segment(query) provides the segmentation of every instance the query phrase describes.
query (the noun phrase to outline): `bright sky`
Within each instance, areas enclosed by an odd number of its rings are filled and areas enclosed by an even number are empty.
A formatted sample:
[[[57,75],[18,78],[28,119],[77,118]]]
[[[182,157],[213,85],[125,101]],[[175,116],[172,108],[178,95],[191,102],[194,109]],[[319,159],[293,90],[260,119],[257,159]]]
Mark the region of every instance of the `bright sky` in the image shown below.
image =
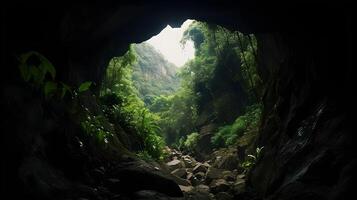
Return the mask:
[[[146,41],[153,46],[157,50],[163,54],[167,60],[179,67],[183,66],[186,62],[194,57],[195,50],[193,42],[190,40],[186,42],[185,47],[179,42],[182,38],[184,32],[188,27],[194,20],[187,20],[178,28],[172,28],[169,24],[157,35]]]

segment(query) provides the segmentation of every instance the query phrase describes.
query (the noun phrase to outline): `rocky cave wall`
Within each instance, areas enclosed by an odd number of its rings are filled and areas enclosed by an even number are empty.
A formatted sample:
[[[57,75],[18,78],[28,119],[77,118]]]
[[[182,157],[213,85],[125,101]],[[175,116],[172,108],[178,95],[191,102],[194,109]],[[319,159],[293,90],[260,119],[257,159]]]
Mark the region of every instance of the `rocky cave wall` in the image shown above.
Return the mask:
[[[2,185],[6,185],[12,179],[18,175],[17,169],[25,161],[21,159],[32,140],[24,140],[14,127],[34,123],[27,118],[17,118],[17,113],[34,108],[26,107],[34,99],[26,99],[24,94],[9,93],[20,80],[16,66],[16,55],[31,50],[35,50],[45,55],[56,66],[60,79],[76,84],[90,79],[99,84],[107,63],[111,57],[121,55],[126,51],[130,43],[143,41],[158,33],[167,23],[178,25],[188,18],[219,24],[233,30],[257,34],[259,50],[259,69],[267,86],[263,99],[265,108],[261,130],[256,145],[265,147],[262,156],[250,175],[250,184],[261,196],[276,199],[337,199],[348,193],[355,179],[352,175],[356,167],[356,158],[353,131],[353,113],[355,109],[353,93],[355,82],[352,78],[352,38],[350,10],[341,5],[329,4],[299,4],[291,2],[285,4],[263,3],[256,1],[221,2],[209,1],[202,4],[175,2],[154,4],[150,3],[117,2],[88,4],[74,3],[69,4],[61,3],[29,3],[21,4],[14,2],[1,8],[2,15],[1,46],[2,80],[2,107],[7,119],[2,122],[2,154],[7,163],[1,165]],[[19,108],[15,109],[9,107],[14,97],[10,95],[22,95],[26,104]],[[27,134],[37,134],[35,130],[28,130]]]

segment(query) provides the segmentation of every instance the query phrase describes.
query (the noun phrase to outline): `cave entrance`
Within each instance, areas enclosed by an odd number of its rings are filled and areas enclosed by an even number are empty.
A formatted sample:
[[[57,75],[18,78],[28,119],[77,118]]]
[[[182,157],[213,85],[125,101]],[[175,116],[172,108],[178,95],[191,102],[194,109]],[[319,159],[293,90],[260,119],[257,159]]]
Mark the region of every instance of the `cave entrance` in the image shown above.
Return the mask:
[[[179,28],[172,28],[169,24],[157,35],[139,44],[131,44],[127,53],[120,57],[112,58],[107,68],[105,77],[103,81],[100,96],[106,115],[111,123],[128,133],[130,143],[123,143],[127,148],[135,153],[138,157],[150,162],[157,161],[165,163],[170,171],[177,179],[182,190],[186,190],[188,185],[192,186],[202,184],[213,185],[210,190],[216,193],[221,192],[216,190],[221,180],[223,184],[231,185],[227,182],[240,181],[256,160],[262,148],[254,148],[253,141],[257,135],[262,107],[260,101],[262,82],[257,71],[257,45],[254,35],[245,35],[237,31],[233,32],[221,26],[193,20],[187,20]],[[215,171],[208,172],[208,169],[215,169]],[[125,141],[122,137],[118,139]]]

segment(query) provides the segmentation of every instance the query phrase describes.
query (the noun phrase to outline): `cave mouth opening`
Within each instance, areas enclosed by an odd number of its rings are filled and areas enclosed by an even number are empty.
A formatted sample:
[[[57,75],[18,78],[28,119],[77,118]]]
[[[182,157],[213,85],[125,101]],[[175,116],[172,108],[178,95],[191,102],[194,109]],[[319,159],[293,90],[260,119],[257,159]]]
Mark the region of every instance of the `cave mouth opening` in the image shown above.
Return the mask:
[[[101,86],[100,99],[104,113],[110,123],[127,133],[132,133],[127,136],[131,142],[123,145],[139,157],[149,162],[156,162],[163,163],[172,175],[176,177],[183,193],[188,185],[195,186],[202,184],[206,186],[213,185],[211,190],[218,194],[215,188],[223,180],[224,184],[232,185],[236,181],[243,181],[245,175],[255,163],[263,148],[254,146],[254,142],[258,132],[262,108],[261,97],[263,85],[257,69],[257,43],[254,34],[247,35],[236,31],[231,31],[221,26],[194,20],[186,20],[179,28],[172,28],[169,24],[157,35],[139,44],[131,44],[129,50],[122,56],[112,58],[108,66]],[[216,173],[217,177],[213,178],[211,173]],[[197,171],[200,165],[203,171]],[[209,173],[208,169],[217,170]]]

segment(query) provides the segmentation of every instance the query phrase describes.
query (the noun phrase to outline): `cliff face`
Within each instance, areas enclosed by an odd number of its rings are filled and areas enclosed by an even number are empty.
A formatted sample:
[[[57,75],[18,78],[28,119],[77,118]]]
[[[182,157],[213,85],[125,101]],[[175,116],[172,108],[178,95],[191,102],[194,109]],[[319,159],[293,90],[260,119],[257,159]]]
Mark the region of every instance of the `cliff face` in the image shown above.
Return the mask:
[[[67,122],[68,116],[63,114],[61,105],[50,105],[40,106],[41,100],[21,83],[18,73],[16,56],[30,50],[39,51],[55,64],[59,79],[77,84],[89,80],[99,83],[109,59],[127,51],[128,44],[146,40],[163,28],[168,23],[179,25],[185,19],[190,18],[218,24],[234,30],[258,34],[260,69],[267,88],[263,99],[264,107],[263,121],[256,146],[264,146],[264,151],[255,168],[250,175],[250,184],[261,197],[273,199],[342,199],[353,192],[352,188],[356,182],[356,150],[354,130],[355,99],[353,93],[357,84],[352,72],[352,29],[351,10],[340,4],[301,4],[290,2],[285,4],[261,3],[254,1],[237,1],[235,5],[228,1],[221,2],[211,1],[200,4],[189,3],[184,5],[180,1],[169,6],[165,4],[152,5],[146,4],[115,3],[109,4],[52,3],[37,5],[32,2],[20,5],[13,3],[2,7],[1,49],[2,79],[1,102],[2,114],[6,119],[1,122],[1,153],[4,161],[1,165],[1,189],[20,199],[30,196],[36,199],[43,197],[48,199],[59,198],[58,194],[81,197],[78,193],[89,193],[95,197],[95,189],[85,186],[92,184],[93,180],[84,181],[81,172],[87,169],[82,160],[88,153],[79,151],[75,136],[79,128]],[[83,181],[78,190],[73,188],[70,183]],[[100,163],[100,159],[96,157],[91,162]],[[49,112],[51,106],[57,109]],[[34,191],[34,183],[39,183]]]
[[[147,103],[151,102],[153,96],[166,95],[170,94],[174,92],[178,89],[179,85],[179,79],[176,74],[178,68],[173,64],[167,61],[161,53],[156,51],[154,47],[147,43],[135,44],[134,47],[136,53],[137,61],[133,68],[133,73],[132,77],[135,87],[138,89],[140,97]]]

